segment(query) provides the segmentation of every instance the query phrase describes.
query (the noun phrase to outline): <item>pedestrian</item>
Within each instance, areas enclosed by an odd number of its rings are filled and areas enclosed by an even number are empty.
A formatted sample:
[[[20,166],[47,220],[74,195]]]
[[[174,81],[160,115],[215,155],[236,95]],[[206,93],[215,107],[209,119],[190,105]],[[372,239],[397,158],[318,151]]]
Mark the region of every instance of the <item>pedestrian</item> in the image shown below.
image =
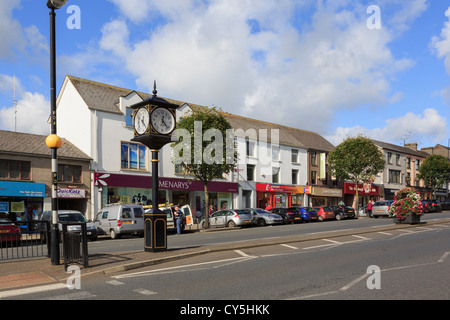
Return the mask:
[[[183,213],[178,206],[175,206],[174,211],[174,217],[176,225],[177,230],[177,234],[181,234],[181,228],[183,217]]]
[[[373,199],[372,201],[371,199],[367,205],[367,212],[369,217],[372,218],[373,203]]]
[[[211,216],[214,211],[212,203],[209,207],[209,215]]]

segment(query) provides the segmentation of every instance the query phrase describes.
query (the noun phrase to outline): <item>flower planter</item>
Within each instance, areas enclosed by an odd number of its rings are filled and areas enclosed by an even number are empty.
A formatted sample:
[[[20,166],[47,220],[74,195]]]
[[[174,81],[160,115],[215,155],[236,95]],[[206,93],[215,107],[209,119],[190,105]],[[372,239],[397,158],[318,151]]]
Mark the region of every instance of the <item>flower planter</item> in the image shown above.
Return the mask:
[[[413,214],[408,214],[405,218],[401,219],[397,217],[394,217],[394,223],[397,224],[412,224],[410,225],[416,224],[420,224],[420,221],[421,215]]]

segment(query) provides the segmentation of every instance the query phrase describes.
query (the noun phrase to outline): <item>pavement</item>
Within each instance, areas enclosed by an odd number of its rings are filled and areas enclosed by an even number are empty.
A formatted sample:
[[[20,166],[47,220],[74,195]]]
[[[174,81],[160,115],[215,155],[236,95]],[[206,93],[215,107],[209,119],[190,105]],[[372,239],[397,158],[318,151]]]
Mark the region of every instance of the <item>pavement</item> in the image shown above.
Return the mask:
[[[143,250],[89,255],[89,268],[83,268],[80,264],[81,276],[92,275],[97,273],[107,275],[164,263],[169,261],[180,260],[195,256],[216,252],[235,250],[257,247],[316,240],[325,238],[329,239],[349,235],[355,235],[396,229],[413,228],[428,225],[443,223],[450,223],[450,217],[421,223],[420,225],[389,225],[347,230],[339,230],[328,232],[301,234],[273,239],[265,239],[241,242],[235,242],[201,246],[193,248],[171,249],[161,252],[147,252]],[[48,284],[64,281],[73,274],[65,272],[63,260],[58,266],[52,265],[49,258],[35,258],[26,260],[20,260],[0,262],[0,292],[13,289]],[[218,232],[225,229],[211,229],[207,232]],[[194,232],[205,232],[203,231],[190,231]]]

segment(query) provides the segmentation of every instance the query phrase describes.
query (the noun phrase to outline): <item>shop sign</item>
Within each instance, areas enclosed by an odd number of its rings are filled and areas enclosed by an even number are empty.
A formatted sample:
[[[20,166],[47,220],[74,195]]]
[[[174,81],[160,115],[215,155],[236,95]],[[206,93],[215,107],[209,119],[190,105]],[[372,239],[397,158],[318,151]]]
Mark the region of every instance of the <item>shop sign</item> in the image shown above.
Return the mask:
[[[58,198],[78,198],[76,199],[84,198],[86,197],[85,190],[83,189],[74,189],[62,188],[58,188],[57,193]]]
[[[0,202],[0,212],[9,212],[9,203],[7,202]]]
[[[280,185],[268,184],[256,183],[256,189],[257,191],[270,192],[277,192],[296,193],[304,193],[304,187],[296,186]]]
[[[363,194],[367,195],[378,196],[379,194],[379,186],[373,184],[367,185],[358,184],[358,194],[362,195]],[[356,194],[356,190],[355,185],[354,183],[344,183],[344,193],[347,194]]]
[[[152,185],[152,176],[125,175],[121,174],[95,173],[94,178],[94,182],[96,186],[100,187],[104,186],[123,187],[142,188],[151,189]],[[203,182],[183,179],[159,177],[159,189],[177,190],[186,191],[204,191]],[[239,193],[238,183],[212,181],[208,183],[208,191],[212,192]]]
[[[342,190],[340,189],[325,188],[319,187],[314,187],[313,190],[313,195],[317,196],[334,197],[342,197]]]
[[[5,197],[21,197],[25,198],[38,197],[42,198],[45,197],[45,184],[41,183],[14,182],[2,181],[0,183],[0,196]]]

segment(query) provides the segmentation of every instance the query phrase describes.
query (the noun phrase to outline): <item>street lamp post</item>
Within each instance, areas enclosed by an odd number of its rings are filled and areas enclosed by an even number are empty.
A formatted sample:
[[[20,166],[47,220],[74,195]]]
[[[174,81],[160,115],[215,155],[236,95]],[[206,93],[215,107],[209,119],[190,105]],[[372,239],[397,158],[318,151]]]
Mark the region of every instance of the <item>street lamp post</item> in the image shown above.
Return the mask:
[[[50,117],[51,125],[51,134],[47,137],[46,142],[47,146],[51,149],[52,184],[51,200],[52,218],[51,241],[51,249],[50,247],[52,265],[59,265],[60,258],[59,247],[59,234],[58,225],[57,202],[57,181],[58,171],[57,150],[62,144],[61,139],[57,136],[56,117],[56,64],[55,17],[55,10],[63,7],[67,2],[67,0],[47,0],[47,7],[51,10],[50,13],[50,77],[51,113]]]

